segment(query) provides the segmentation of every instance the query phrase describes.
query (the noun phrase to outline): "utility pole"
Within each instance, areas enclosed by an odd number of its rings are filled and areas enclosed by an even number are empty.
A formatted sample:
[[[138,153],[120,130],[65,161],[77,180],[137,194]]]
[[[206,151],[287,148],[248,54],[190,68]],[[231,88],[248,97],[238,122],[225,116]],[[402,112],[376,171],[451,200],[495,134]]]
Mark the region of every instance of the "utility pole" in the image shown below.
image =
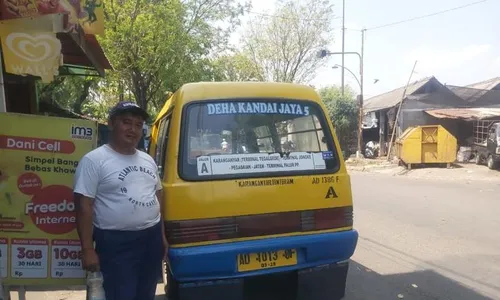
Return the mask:
[[[363,88],[364,80],[364,37],[366,29],[361,29],[361,40],[362,38],[361,44],[360,67],[360,84],[359,107],[359,112],[358,127],[357,154],[357,158],[361,158],[362,149],[363,143],[363,120],[364,114],[363,110],[364,100],[364,92]]]
[[[341,83],[341,95],[344,96],[344,80],[345,64],[344,60],[345,44],[345,0],[343,0],[343,4],[342,23],[342,57]]]

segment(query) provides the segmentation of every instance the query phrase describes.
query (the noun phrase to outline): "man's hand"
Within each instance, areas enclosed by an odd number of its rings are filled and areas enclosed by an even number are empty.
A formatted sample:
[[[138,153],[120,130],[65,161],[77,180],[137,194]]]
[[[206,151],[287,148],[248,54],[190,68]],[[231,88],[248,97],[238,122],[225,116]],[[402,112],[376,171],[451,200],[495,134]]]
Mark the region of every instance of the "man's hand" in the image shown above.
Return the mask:
[[[83,252],[82,261],[82,265],[84,270],[92,272],[96,272],[100,271],[100,265],[98,256],[95,250],[93,249],[84,249]]]
[[[75,193],[74,196],[76,215],[77,230],[82,246],[82,266],[84,270],[95,272],[99,270],[99,259],[94,248],[92,234],[93,236],[93,204],[94,200],[77,193]]]

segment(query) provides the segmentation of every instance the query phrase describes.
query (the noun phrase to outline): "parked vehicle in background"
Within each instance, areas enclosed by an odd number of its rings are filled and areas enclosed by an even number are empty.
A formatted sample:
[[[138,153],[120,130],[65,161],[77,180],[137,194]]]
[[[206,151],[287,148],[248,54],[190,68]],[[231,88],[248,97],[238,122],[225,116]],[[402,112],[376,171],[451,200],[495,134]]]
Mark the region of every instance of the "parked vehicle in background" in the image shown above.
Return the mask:
[[[366,143],[364,152],[365,158],[376,158],[379,156],[380,146],[379,142],[375,141],[370,141]]]
[[[315,90],[307,86],[293,84],[248,82],[186,84],[169,98],[153,125],[149,151],[159,166],[165,193],[165,218],[166,234],[170,247],[168,259],[164,267],[164,278],[167,296],[171,299],[243,299],[245,280],[259,276],[280,275],[291,280],[287,287],[299,299],[341,299],[344,295],[349,259],[356,248],[358,233],[353,228],[353,206],[350,181],[332,123],[327,117],[326,109]]]
[[[472,151],[475,155],[476,163],[479,164],[486,164],[489,169],[497,169],[500,163],[500,122],[494,122],[482,121],[478,121],[475,125],[475,130],[474,134],[475,138],[475,142],[472,147]],[[481,134],[482,131],[485,134]]]

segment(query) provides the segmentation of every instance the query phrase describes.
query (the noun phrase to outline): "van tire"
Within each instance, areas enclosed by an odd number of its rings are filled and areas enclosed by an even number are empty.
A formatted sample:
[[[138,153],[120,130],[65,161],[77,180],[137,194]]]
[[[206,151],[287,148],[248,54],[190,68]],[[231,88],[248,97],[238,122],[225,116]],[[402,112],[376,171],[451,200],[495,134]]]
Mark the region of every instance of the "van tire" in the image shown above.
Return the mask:
[[[476,155],[474,159],[476,165],[481,165],[482,163],[482,158],[480,154],[478,153],[476,153]]]
[[[164,285],[165,297],[168,300],[177,300],[178,298],[178,283],[173,277],[169,266],[167,262],[163,260],[162,265],[162,276]]]
[[[494,170],[495,170],[497,166],[495,161],[494,160],[492,155],[490,154],[487,159],[487,165],[489,169]]]

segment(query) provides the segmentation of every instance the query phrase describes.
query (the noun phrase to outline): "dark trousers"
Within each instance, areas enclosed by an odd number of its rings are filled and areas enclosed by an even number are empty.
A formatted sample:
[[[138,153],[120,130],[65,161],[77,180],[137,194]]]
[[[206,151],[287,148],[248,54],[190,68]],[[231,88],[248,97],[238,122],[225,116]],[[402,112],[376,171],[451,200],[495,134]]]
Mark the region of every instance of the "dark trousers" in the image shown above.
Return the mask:
[[[161,229],[162,223],[161,220],[158,225],[139,231],[125,231],[94,229],[94,238],[97,252],[100,262],[101,271],[103,275],[104,285],[106,300],[154,300],[157,283],[161,275],[161,267],[164,251]]]

